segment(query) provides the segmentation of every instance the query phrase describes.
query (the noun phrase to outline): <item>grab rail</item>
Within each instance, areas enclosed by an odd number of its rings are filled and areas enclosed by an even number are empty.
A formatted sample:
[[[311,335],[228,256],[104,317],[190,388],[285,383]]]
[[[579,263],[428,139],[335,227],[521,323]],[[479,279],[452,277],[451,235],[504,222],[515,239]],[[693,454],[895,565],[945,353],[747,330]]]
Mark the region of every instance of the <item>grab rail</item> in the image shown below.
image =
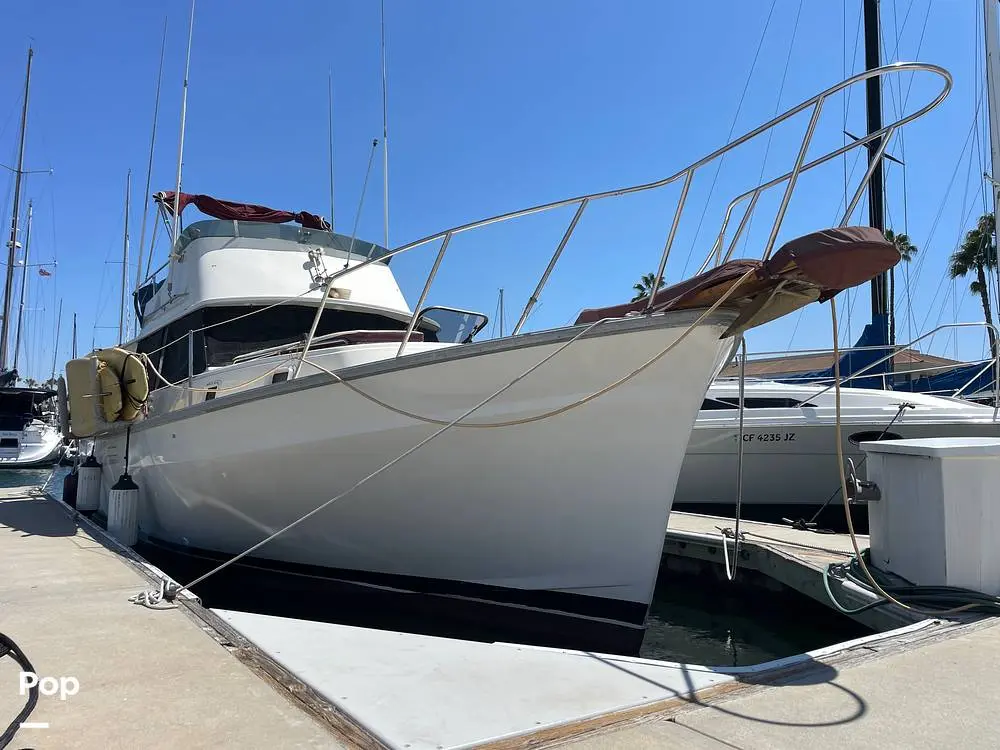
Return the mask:
[[[721,232],[701,267],[704,271],[715,256],[717,264],[722,261],[721,249],[729,221],[736,206],[749,196],[750,202],[725,258],[730,258],[762,191],[788,182],[761,257],[768,258],[776,241],[790,200],[800,174],[838,156],[881,139],[857,190],[841,221],[841,226],[847,222],[858,204],[890,139],[897,129],[927,113],[940,104],[950,93],[953,83],[951,74],[942,67],[928,63],[900,62],[865,71],[842,81],[805,101],[668,177],[644,184],[593,193],[541,204],[452,227],[400,246],[375,259],[368,259],[356,265],[338,270],[326,278],[326,287],[342,276],[440,239],[441,244],[407,328],[407,333],[396,356],[401,356],[451,240],[455,235],[494,224],[573,205],[578,208],[526,304],[512,335],[518,335],[589,203],[598,200],[632,194],[664,187],[683,177],[684,181],[657,270],[653,289],[659,289],[695,172],[702,167],[779,124],[812,107],[809,123],[791,171],[780,177],[762,184],[733,200],[728,208]],[[830,96],[851,86],[887,74],[904,72],[930,72],[943,79],[942,90],[928,104],[864,137],[806,163],[806,156],[819,120],[823,104]],[[307,338],[303,359],[311,343],[314,331]],[[654,295],[650,295],[646,310],[650,309]],[[327,295],[323,296],[321,307],[325,307]]]

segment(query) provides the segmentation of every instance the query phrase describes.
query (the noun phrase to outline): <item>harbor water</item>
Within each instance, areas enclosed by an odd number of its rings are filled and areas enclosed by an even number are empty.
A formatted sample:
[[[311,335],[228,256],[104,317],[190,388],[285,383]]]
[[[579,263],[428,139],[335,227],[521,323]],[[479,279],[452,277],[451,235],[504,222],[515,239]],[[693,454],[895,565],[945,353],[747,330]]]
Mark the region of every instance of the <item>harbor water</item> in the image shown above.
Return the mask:
[[[745,666],[808,651],[869,633],[861,626],[794,591],[773,592],[714,578],[672,571],[659,580],[647,622],[647,630],[640,653],[642,657],[716,666]],[[371,606],[369,598],[345,594],[332,597],[310,597],[290,586],[286,592],[278,591],[273,581],[257,586],[252,573],[241,570],[238,579],[221,573],[216,580],[210,579],[195,590],[207,607],[237,610],[379,628],[483,640],[504,640],[504,632],[484,631],[476,625],[444,618],[432,603],[411,595],[388,606]],[[58,497],[68,468],[54,470],[0,471],[0,487],[42,486]],[[140,544],[136,551],[176,580],[188,581],[196,571],[159,548]]]

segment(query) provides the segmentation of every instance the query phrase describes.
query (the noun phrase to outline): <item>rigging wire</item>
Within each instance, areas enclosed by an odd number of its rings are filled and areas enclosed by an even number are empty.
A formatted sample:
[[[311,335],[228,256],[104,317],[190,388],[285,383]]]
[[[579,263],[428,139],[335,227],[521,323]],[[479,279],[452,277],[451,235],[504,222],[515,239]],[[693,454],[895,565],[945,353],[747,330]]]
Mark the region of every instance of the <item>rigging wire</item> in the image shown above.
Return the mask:
[[[911,281],[911,263],[905,263],[904,278],[907,312],[908,340],[912,341],[915,322],[911,293],[912,286]],[[900,131],[900,158],[903,164],[901,169],[902,173],[904,229],[908,235],[908,201],[907,166],[905,152],[905,141]],[[915,55],[918,60],[925,35],[930,14],[931,2],[928,0]],[[913,78],[911,75],[902,106],[904,111],[912,88]]]
[[[138,289],[142,279],[142,262],[145,245],[146,228],[150,206],[150,190],[159,107],[168,17],[164,16],[160,55],[154,102],[153,117],[145,186],[142,196],[143,212],[142,216],[137,258],[137,271],[134,289]],[[152,242],[149,249],[149,259],[146,266],[148,275],[149,262],[152,258],[154,248]],[[154,216],[154,232],[157,225]]]
[[[969,148],[972,135],[972,130],[976,127],[979,107],[982,101],[980,96],[973,119],[961,151],[959,155],[934,219],[922,247],[929,247],[939,225],[959,171],[964,161],[966,152]],[[913,277],[914,285],[919,281],[927,255],[919,253],[915,266]],[[942,274],[938,289],[928,307],[932,307],[940,291],[940,286],[944,279]],[[926,325],[926,319],[922,325]]]
[[[967,211],[970,183],[970,177],[972,170],[974,153],[970,147],[967,163],[966,179],[959,216],[958,237],[955,244],[956,248],[960,245],[968,223],[970,211]],[[946,272],[942,276],[935,294],[930,303],[932,307],[941,289],[941,285],[945,279],[950,275]],[[929,307],[921,326],[925,328],[931,312],[931,307]],[[928,343],[929,348],[933,340],[933,335]],[[971,211],[974,211],[976,205],[972,204]],[[940,314],[938,319],[940,322]]]
[[[772,0],[740,97],[726,140],[727,143],[731,142],[758,61],[772,17],[777,0]],[[723,163],[729,152],[722,155],[717,161],[709,191],[697,225],[693,240],[682,270],[681,277],[685,278],[692,257],[715,189]]]
[[[804,0],[799,0],[782,75],[777,95],[774,117],[777,117],[780,112],[781,100],[796,38]],[[758,184],[763,182],[766,166],[773,137],[774,128],[769,128],[766,146],[759,177]],[[743,246],[746,250],[752,226],[753,216],[751,214],[744,237]]]

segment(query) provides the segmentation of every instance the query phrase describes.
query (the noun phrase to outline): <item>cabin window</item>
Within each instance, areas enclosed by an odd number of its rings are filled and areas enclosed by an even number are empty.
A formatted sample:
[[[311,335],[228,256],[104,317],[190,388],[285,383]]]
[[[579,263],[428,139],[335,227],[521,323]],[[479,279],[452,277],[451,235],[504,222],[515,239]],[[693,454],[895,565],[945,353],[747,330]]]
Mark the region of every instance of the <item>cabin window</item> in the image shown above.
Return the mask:
[[[204,325],[213,326],[204,332],[207,363],[209,367],[229,365],[235,357],[286,344],[304,341],[315,317],[315,308],[303,306],[277,306],[253,315],[246,314],[262,308],[248,307],[217,307],[204,309]],[[317,336],[343,331],[358,330],[405,330],[408,323],[376,314],[330,308],[325,310],[316,331]],[[425,331],[425,340],[436,340],[431,332]]]
[[[701,407],[701,410],[731,410],[737,408],[736,406],[725,402],[713,399],[705,399]]]
[[[159,369],[162,356],[161,348],[163,340],[163,329],[159,329],[153,333],[139,340],[136,346],[136,351],[141,354],[148,354],[150,363],[154,368]],[[149,371],[149,367],[147,365],[147,375],[152,389],[159,388],[162,384],[153,372]]]
[[[201,311],[197,311],[169,325],[166,330],[165,341],[167,345],[163,350],[160,372],[172,384],[186,379],[189,374],[188,360],[189,356],[188,331],[194,331],[194,359],[190,374],[198,374],[206,370],[205,339],[203,332],[196,330],[203,326]]]
[[[796,399],[783,397],[744,397],[744,409],[764,409],[810,407],[815,408],[814,404],[800,401]],[[706,399],[701,409],[728,409],[739,408],[739,397],[720,397],[716,399]],[[708,406],[709,400],[717,405]]]

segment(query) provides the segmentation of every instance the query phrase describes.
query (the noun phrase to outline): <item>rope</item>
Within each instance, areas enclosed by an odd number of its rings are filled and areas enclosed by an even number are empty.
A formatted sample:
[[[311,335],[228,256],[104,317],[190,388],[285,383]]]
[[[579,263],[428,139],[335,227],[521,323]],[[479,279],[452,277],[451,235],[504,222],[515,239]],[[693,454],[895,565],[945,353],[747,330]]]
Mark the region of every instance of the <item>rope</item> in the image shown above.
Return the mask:
[[[839,486],[820,507],[808,521],[800,519],[801,523],[797,522],[791,522],[792,525],[803,530],[811,530],[816,524],[819,516],[825,510],[840,491]],[[889,430],[907,408],[916,408],[912,403],[904,402],[899,405],[897,412],[894,416],[882,431],[875,441],[881,441]],[[864,465],[867,458],[866,454],[859,463],[858,468]]]
[[[159,589],[150,591],[144,591],[129,598],[130,603],[137,604],[152,609],[160,610],[167,609],[173,609],[178,606],[169,601],[176,594],[173,592],[168,596],[166,580],[161,579]]]
[[[604,318],[589,325],[559,347],[493,393],[404,452],[367,475],[350,487],[242,552],[180,588],[188,590],[261,548],[274,539],[290,530],[356,490],[432,441],[508,390],[530,374],[602,324],[615,318]],[[684,331],[681,335],[658,354],[641,366],[615,383],[578,401],[545,414],[510,422],[510,424],[524,424],[557,415],[578,407],[607,393],[626,382],[664,356],[678,345],[709,315],[725,302],[745,280],[755,273],[756,269],[750,269],[733,284],[727,292]],[[373,401],[400,413],[404,412],[371,397]],[[144,603],[150,598],[148,593],[145,600],[138,601],[142,595],[137,595],[135,603]],[[421,421],[436,423],[437,421],[413,416]],[[329,373],[341,383],[348,383],[331,372]],[[508,423],[498,423],[492,426],[506,426]],[[352,389],[367,398],[368,394]]]
[[[833,339],[835,399],[836,417],[835,425],[838,466],[844,510],[850,537],[856,558],[863,572],[875,591],[885,599],[907,610],[920,614],[931,616],[940,616],[959,613],[976,608],[979,604],[968,604],[944,610],[928,610],[905,604],[887,592],[875,579],[864,560],[858,544],[850,511],[844,464],[843,448],[841,440],[841,386],[838,345],[837,341],[838,329],[835,298],[830,298]]]
[[[740,532],[743,485],[743,473],[744,451],[743,441],[744,433],[744,413],[746,346],[745,339],[741,336],[740,340],[741,352],[739,375],[739,421],[737,455],[737,490],[734,539],[734,561],[731,571],[729,563],[727,530],[723,530],[723,547],[727,578],[731,583],[735,578],[738,566],[740,542],[744,539]]]
[[[290,530],[335,502],[338,501],[413,453],[439,436],[456,424],[503,393],[543,364],[559,354],[585,334],[609,319],[602,319],[592,324],[520,375],[446,425],[387,463],[383,465],[360,480],[343,492],[330,499],[306,514],[247,549],[181,588],[190,590],[194,586],[257,550],[278,536]]]
[[[164,383],[166,387],[193,392],[214,392],[218,393],[240,389],[248,386],[265,378],[293,361],[294,357],[287,358],[261,374],[247,381],[233,385],[208,388],[202,388],[191,386],[181,385],[179,380],[177,383],[172,383],[165,378],[162,374],[152,363],[147,354],[142,354],[146,364],[149,369],[158,379]]]
[[[672,343],[634,370],[607,386],[576,401],[553,410],[529,417],[498,422],[467,424],[460,424],[457,426],[473,428],[496,428],[522,425],[544,420],[564,413],[584,405],[616,389],[650,367],[669,353],[710,315],[718,309],[755,270],[751,269],[747,272],[715,303],[702,314]],[[419,415],[391,405],[363,391],[349,381],[344,380],[334,372],[308,359],[309,365],[332,377],[360,396],[399,415],[430,424],[441,425],[452,424],[444,420]],[[572,339],[570,343],[591,329],[592,325]]]

